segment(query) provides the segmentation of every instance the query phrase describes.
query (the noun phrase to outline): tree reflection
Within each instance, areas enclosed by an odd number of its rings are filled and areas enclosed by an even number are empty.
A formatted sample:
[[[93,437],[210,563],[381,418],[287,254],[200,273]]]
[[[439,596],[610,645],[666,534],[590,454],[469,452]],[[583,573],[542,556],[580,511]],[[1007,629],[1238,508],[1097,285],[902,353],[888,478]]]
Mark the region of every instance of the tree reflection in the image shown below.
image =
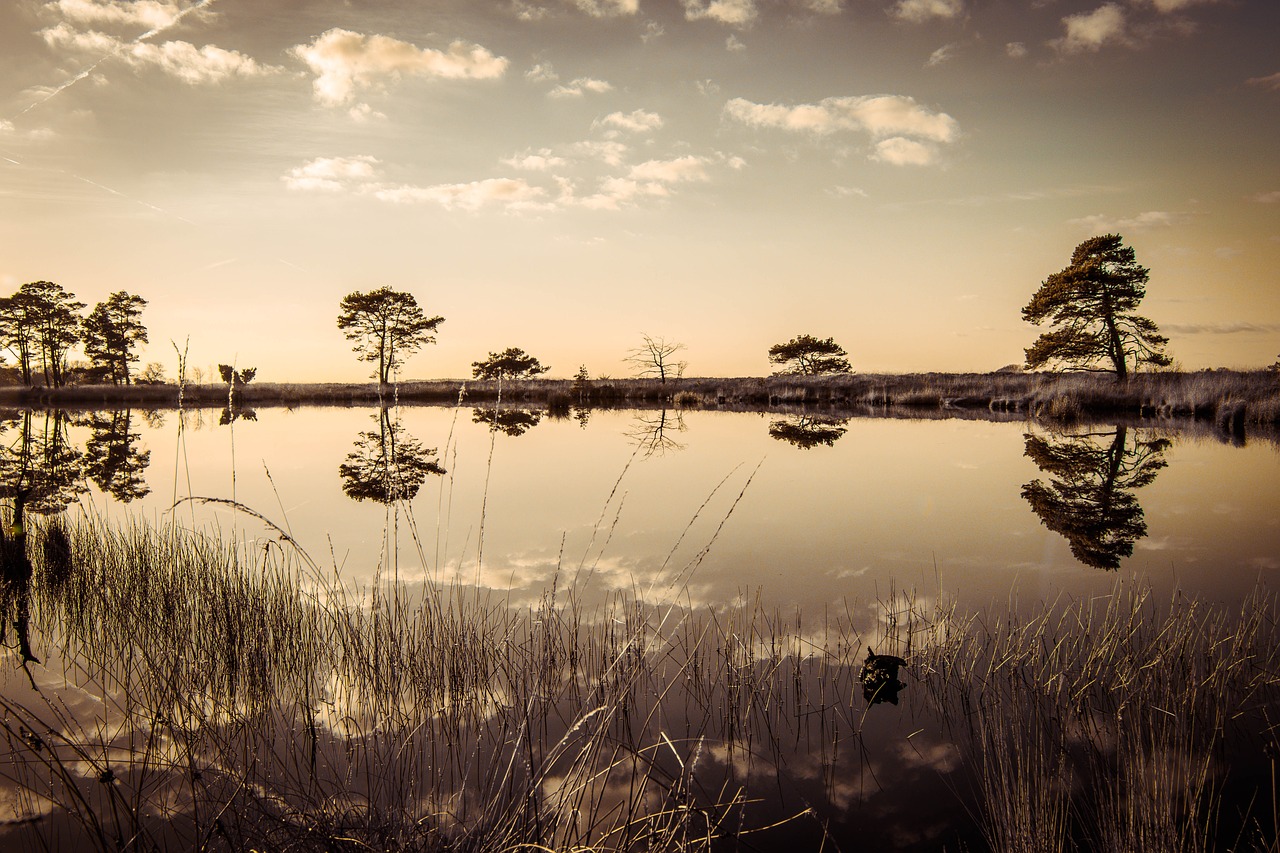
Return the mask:
[[[436,449],[423,447],[421,443],[406,432],[399,422],[392,420],[387,409],[382,409],[373,417],[378,423],[378,430],[359,433],[353,450],[339,467],[344,493],[355,500],[370,500],[385,504],[412,499],[429,474],[441,475],[447,472],[435,462]]]
[[[64,411],[37,413],[25,411],[9,424],[17,430],[0,451],[0,498],[9,498],[22,503],[24,510],[40,514],[51,514],[63,511],[86,490],[83,480],[83,453],[70,444],[67,433],[70,418]]]
[[[220,415],[219,422],[219,426],[224,426],[232,424],[236,421],[241,419],[246,421],[257,422],[257,417],[256,410],[250,409],[237,405],[224,407]]]
[[[520,409],[475,408],[473,412],[473,422],[487,424],[491,430],[497,431],[513,437],[522,435],[540,423],[543,412]]]
[[[105,492],[109,493],[118,501],[125,503],[146,495],[151,491],[145,483],[144,474],[150,462],[150,452],[139,450],[136,445],[141,437],[140,433],[131,431],[131,410],[95,413],[88,418],[92,433],[86,444],[85,473]]]
[[[644,412],[637,415],[626,433],[629,439],[638,446],[644,456],[663,455],[670,451],[681,451],[686,446],[675,438],[675,434],[684,432],[687,428],[684,422],[682,413],[678,410],[672,411],[664,408],[657,412]]]
[[[1067,539],[1073,554],[1085,565],[1105,569],[1117,569],[1122,559],[1131,555],[1135,542],[1147,534],[1144,513],[1132,490],[1148,485],[1167,464],[1163,453],[1172,443],[1164,438],[1144,440],[1135,435],[1130,442],[1127,427],[1119,426],[1114,431],[1050,438],[1026,434],[1025,454],[1052,478],[1048,485],[1038,479],[1024,486],[1021,493],[1044,524]]]
[[[774,421],[770,425],[768,434],[775,439],[785,441],[801,449],[809,449],[819,446],[831,446],[847,432],[848,418],[802,415]]]

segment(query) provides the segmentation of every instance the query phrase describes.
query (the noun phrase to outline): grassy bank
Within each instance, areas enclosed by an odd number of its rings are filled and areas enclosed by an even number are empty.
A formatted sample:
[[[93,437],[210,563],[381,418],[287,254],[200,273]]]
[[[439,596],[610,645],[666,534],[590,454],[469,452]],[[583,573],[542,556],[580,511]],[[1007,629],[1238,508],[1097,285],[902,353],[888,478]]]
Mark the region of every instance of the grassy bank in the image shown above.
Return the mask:
[[[23,602],[31,613],[30,648],[45,662],[11,666],[0,699],[1,776],[12,813],[0,837],[34,849],[601,850],[820,849],[883,848],[890,830],[927,831],[926,847],[1011,850],[1275,850],[1274,718],[1280,713],[1280,605],[1261,591],[1233,611],[1179,599],[1166,605],[1124,585],[1100,599],[1052,604],[1028,619],[1001,612],[966,614],[904,594],[836,616],[774,613],[749,604],[691,611],[625,594],[596,609],[581,607],[570,584],[552,586],[535,609],[511,610],[498,598],[461,587],[379,585],[357,594],[284,546],[242,550],[171,527],[114,528],[86,519],[67,530],[71,547],[32,547],[36,568],[28,588],[4,584],[5,622]],[[867,646],[906,659],[903,708],[869,703],[861,664]],[[947,821],[920,811],[950,797]]]
[[[689,378],[664,383],[646,379],[599,379],[583,383],[552,379],[493,382],[450,380],[410,381],[380,390],[375,384],[315,384],[253,383],[236,392],[238,401],[245,406],[321,404],[334,405],[369,405],[392,399],[405,403],[456,403],[461,393],[468,402],[506,401],[565,409],[574,406],[617,406],[664,403],[686,406],[771,408],[794,404],[838,408],[874,407],[911,410],[965,409],[1025,413],[1030,416],[1060,418],[1118,415],[1168,418],[1185,417],[1215,421],[1227,428],[1280,423],[1280,375],[1273,372],[1206,371],[1194,373],[1139,373],[1123,383],[1099,374],[859,374],[821,377]],[[172,385],[78,386],[54,389],[0,388],[0,405],[40,405],[107,406],[123,403],[141,406],[170,407],[178,405],[179,389]],[[228,399],[226,385],[187,385],[181,392],[187,405],[225,405]]]

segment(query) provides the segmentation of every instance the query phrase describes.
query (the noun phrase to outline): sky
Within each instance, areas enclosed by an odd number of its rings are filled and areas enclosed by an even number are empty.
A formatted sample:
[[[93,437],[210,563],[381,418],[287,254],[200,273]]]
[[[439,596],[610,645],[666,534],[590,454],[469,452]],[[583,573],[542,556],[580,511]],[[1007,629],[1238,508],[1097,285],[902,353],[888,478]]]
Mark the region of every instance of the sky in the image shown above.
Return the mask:
[[[463,377],[488,353],[518,345],[552,368],[550,376],[629,376],[624,357],[647,335],[683,344],[690,376],[767,375],[767,348],[802,333],[836,339],[858,372],[987,371],[1018,362],[1040,330],[1021,320],[1021,307],[1085,238],[1119,232],[1152,274],[1142,309],[1171,338],[1170,353],[1183,368],[1268,366],[1280,352],[1280,6],[1271,0],[440,0],[408,3],[348,0],[12,0],[0,4],[0,292],[33,280],[54,280],[90,306],[121,289],[145,297],[150,342],[141,358],[175,375],[180,348],[195,367],[227,362],[258,368],[258,382],[365,381],[370,374],[335,324],[343,295],[387,286],[412,293],[427,314],[444,316],[437,341],[406,362],[401,379]]]

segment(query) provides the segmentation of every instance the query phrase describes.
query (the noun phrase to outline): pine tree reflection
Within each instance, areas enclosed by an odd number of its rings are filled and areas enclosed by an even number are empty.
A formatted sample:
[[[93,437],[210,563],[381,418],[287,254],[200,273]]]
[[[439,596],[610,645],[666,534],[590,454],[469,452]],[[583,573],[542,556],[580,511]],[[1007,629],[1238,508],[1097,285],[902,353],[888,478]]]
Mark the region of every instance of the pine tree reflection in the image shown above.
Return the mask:
[[[412,499],[429,474],[442,475],[447,472],[435,462],[436,449],[423,447],[421,443],[406,432],[399,422],[391,419],[388,409],[383,408],[373,417],[378,423],[378,430],[359,433],[353,450],[339,467],[344,493],[356,501],[369,500],[385,504]]]
[[[1025,454],[1052,478],[1048,485],[1037,479],[1023,486],[1022,494],[1045,525],[1068,540],[1072,553],[1085,565],[1105,569],[1118,569],[1122,559],[1132,554],[1135,542],[1148,532],[1143,511],[1132,490],[1148,485],[1167,464],[1163,454],[1172,443],[1164,438],[1145,440],[1135,434],[1130,442],[1128,428],[1120,425],[1114,431],[1048,438],[1026,433]]]
[[[680,451],[686,447],[673,436],[686,430],[682,412],[663,409],[656,413],[650,412],[639,413],[634,419],[626,434],[631,441],[638,446],[645,457],[656,455],[660,456],[670,451]]]
[[[51,514],[63,511],[88,489],[83,482],[83,453],[70,444],[67,433],[71,418],[63,411],[37,413],[25,411],[9,424],[16,428],[16,433],[0,450],[0,498],[22,498],[25,510],[39,514]]]
[[[491,430],[501,432],[509,436],[516,437],[524,434],[541,422],[542,412],[522,409],[477,408],[473,410],[473,423],[479,423],[488,424]]]
[[[108,413],[102,412],[91,414],[88,421],[93,433],[86,443],[85,473],[104,491],[112,495],[118,502],[126,503],[146,495],[151,491],[144,481],[144,473],[150,463],[150,452],[140,450],[135,446],[141,437],[140,433],[131,431],[131,411],[127,409]]]
[[[809,449],[819,446],[831,446],[847,432],[848,418],[802,415],[774,421],[770,425],[768,434],[775,439],[785,441],[801,449]]]

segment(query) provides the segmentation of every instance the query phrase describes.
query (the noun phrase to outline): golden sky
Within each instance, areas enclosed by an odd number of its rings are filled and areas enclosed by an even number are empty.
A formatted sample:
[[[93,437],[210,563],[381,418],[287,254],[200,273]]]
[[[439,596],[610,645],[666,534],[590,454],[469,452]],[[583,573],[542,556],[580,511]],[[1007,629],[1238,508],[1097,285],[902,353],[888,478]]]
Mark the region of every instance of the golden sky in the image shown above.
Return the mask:
[[[260,381],[364,380],[368,375],[335,325],[341,296],[386,285],[413,293],[428,313],[445,316],[438,342],[407,362],[404,378],[463,376],[488,352],[519,345],[552,366],[552,376],[628,374],[623,358],[644,333],[684,342],[691,375],[767,374],[767,347],[803,332],[838,340],[858,371],[989,370],[1018,361],[1038,332],[1019,313],[1042,279],[1066,265],[1075,244],[1098,233],[1120,232],[1152,274],[1143,308],[1171,338],[1171,353],[1185,368],[1267,365],[1280,353],[1280,54],[1280,4],[1264,0],[445,0],[419,3],[288,0],[21,0],[0,5],[0,291],[37,279],[55,280],[90,305],[121,289],[146,297],[151,343],[143,358],[176,369],[173,343],[189,342],[191,363],[256,365]]]

